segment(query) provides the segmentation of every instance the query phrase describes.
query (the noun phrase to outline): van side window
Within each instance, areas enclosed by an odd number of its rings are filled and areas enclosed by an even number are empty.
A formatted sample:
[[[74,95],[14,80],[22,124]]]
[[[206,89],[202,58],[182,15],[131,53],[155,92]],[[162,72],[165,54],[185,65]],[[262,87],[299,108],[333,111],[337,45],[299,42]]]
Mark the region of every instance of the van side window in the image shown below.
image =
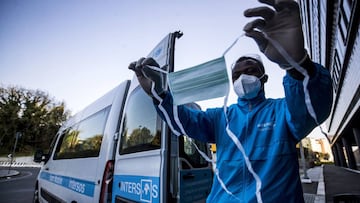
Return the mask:
[[[55,152],[54,159],[68,159],[77,158],[98,157],[102,141],[104,130],[110,107],[108,107],[86,118],[68,129],[64,130],[59,141],[59,144]]]
[[[54,137],[51,142],[50,146],[48,150],[48,154],[47,152],[48,156],[50,156],[52,154],[56,145],[56,142],[59,136],[60,136],[60,132],[58,132]]]
[[[121,134],[120,154],[126,154],[131,153],[151,150],[155,149],[159,149],[161,145],[161,122],[153,105],[151,98],[139,87],[133,91],[128,100],[127,106],[125,110],[125,115],[123,123],[123,130]]]

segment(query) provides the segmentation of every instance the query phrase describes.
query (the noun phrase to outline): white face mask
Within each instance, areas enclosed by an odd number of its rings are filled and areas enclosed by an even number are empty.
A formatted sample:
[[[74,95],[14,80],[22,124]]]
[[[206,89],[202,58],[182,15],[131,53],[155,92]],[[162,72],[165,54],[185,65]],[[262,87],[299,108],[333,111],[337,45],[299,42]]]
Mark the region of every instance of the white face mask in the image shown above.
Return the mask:
[[[239,98],[251,99],[257,96],[261,88],[261,83],[259,78],[253,75],[241,74],[239,78],[233,83],[235,93],[237,94]],[[263,76],[259,77],[262,78]]]

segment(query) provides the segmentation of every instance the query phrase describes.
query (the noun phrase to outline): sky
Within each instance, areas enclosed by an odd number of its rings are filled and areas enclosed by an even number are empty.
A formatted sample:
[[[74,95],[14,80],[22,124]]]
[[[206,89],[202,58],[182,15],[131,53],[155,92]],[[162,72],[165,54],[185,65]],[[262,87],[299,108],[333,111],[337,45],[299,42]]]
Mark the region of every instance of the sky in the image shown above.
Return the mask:
[[[179,70],[193,66],[219,57],[243,31],[244,25],[254,19],[244,17],[242,13],[245,9],[258,6],[258,2],[254,0],[245,1],[235,0],[222,1],[212,0],[177,0],[173,1],[159,0],[146,1],[118,0],[66,0],[58,1],[36,0],[27,1],[19,0],[0,0],[0,84],[4,86],[13,85],[31,89],[37,89],[47,92],[57,101],[64,101],[68,109],[74,114],[82,109],[123,81],[133,77],[133,72],[127,69],[129,63],[147,55],[159,41],[169,33],[176,31],[181,31],[185,34],[176,42],[175,55],[175,69]],[[278,68],[276,64],[272,64],[262,55],[269,78],[266,88],[266,96],[274,98],[283,97],[282,78],[285,72]],[[254,41],[247,37],[242,37],[226,57],[227,64],[231,64],[241,55],[249,53],[260,53]],[[222,106],[223,100],[221,98],[203,103],[203,108]]]
[[[243,26],[256,18],[244,18],[243,13],[245,9],[262,5],[255,0],[229,0],[225,1],[211,0],[169,0],[137,0],[63,0],[59,1],[37,0],[0,0],[0,86],[17,86],[46,92],[56,101],[65,103],[66,107],[73,115],[81,110],[122,82],[133,78],[133,72],[127,68],[129,64],[148,54],[168,33],[180,31],[185,34],[176,41],[175,52],[175,70],[180,70],[194,66],[216,58],[220,57],[236,38],[243,34]],[[255,42],[250,38],[244,36],[239,38],[238,42],[225,56],[226,61],[229,71],[232,64],[239,56],[250,53],[260,54],[269,78],[265,86],[266,98],[278,98],[284,96],[282,81],[285,71],[279,68],[277,64],[271,62],[259,51]],[[199,102],[203,109],[223,106],[223,97],[211,100]],[[236,102],[236,96],[231,90],[228,104]],[[319,133],[316,128],[315,138]]]

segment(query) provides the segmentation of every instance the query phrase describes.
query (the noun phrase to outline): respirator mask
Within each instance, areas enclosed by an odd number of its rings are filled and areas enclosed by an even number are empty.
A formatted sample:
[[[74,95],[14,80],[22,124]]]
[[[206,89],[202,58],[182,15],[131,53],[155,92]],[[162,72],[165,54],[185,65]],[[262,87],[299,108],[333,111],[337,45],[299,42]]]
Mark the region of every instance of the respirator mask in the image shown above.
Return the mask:
[[[260,80],[265,76],[264,74],[259,78],[253,75],[243,74],[241,74],[239,78],[236,80],[235,81],[233,85],[234,86],[234,90],[238,97],[244,99],[252,99],[256,97],[260,91],[261,89],[261,82]]]

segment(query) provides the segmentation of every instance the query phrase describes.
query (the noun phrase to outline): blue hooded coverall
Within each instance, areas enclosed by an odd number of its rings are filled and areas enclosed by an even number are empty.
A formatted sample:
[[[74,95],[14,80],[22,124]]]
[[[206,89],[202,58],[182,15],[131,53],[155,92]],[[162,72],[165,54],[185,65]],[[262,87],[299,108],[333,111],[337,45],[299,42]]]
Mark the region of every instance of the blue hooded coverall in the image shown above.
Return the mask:
[[[279,202],[291,203],[296,202],[304,202],[302,187],[300,179],[296,144],[317,126],[313,118],[309,115],[305,103],[303,85],[301,80],[296,80],[287,73],[283,80],[283,84],[285,92],[285,98],[277,99],[266,99],[263,89],[255,98],[248,100],[239,98],[237,103],[228,107],[227,114],[230,129],[242,144],[254,170],[262,181],[261,190],[261,196],[264,203]],[[227,202],[256,202],[256,181],[248,170],[243,156],[226,132],[226,120],[223,108],[212,108],[205,111],[191,109],[183,105],[178,107],[178,116],[188,136],[201,141],[211,143],[217,143],[217,166],[220,177],[230,192],[234,194],[237,198],[226,193],[214,175],[212,189],[206,201],[210,203]],[[315,74],[309,80],[308,88],[312,104],[315,110],[319,123],[323,122],[329,115],[332,103],[332,85],[329,72],[319,64],[314,64]],[[166,110],[174,127],[180,132],[174,120],[172,96],[168,92],[160,105]],[[155,105],[160,115],[165,118],[157,105]]]

